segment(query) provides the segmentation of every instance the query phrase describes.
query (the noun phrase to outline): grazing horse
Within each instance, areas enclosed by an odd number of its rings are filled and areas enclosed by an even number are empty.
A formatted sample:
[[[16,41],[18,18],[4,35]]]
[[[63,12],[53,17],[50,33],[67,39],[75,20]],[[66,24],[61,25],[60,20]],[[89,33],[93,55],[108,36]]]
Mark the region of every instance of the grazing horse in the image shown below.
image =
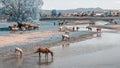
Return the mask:
[[[39,26],[33,26],[33,30],[37,30],[35,29],[39,30]]]
[[[21,29],[22,29],[23,26],[24,28],[24,24],[20,23],[16,23],[18,24],[17,27]]]
[[[72,30],[75,31],[75,27],[73,26]]]
[[[22,23],[16,23],[18,24],[17,27],[23,31],[27,30],[26,29],[24,24]]]
[[[96,23],[92,22],[88,24],[90,25],[88,26],[91,26],[96,25],[94,24]]]
[[[86,27],[87,29],[92,31],[92,27],[88,26]]]
[[[97,32],[101,32],[101,28],[97,28],[97,30],[96,28]]]
[[[66,39],[65,38],[69,40],[70,38],[71,37],[67,34],[63,34],[62,36],[62,40]]]
[[[19,30],[19,28],[14,26],[9,26],[9,28],[11,31],[15,31],[14,32]]]
[[[76,28],[78,32],[79,28],[79,27],[77,26]]]
[[[23,54],[23,50],[17,47],[15,49],[15,53],[18,52],[20,56],[21,58]]]
[[[29,25],[30,26],[32,25],[28,23],[24,23],[23,26],[27,31],[29,29]]]
[[[48,58],[48,53],[50,53],[53,59],[53,55],[54,55],[52,51],[47,48],[40,48],[42,47],[38,48],[36,52],[33,53],[39,53],[39,57],[41,57],[41,53],[45,53],[45,58]]]
[[[39,30],[39,26],[34,26],[30,25],[28,28],[28,30]]]
[[[60,27],[61,26],[65,23],[63,22],[60,22],[58,23]]]
[[[70,31],[65,31],[65,34],[69,35]]]

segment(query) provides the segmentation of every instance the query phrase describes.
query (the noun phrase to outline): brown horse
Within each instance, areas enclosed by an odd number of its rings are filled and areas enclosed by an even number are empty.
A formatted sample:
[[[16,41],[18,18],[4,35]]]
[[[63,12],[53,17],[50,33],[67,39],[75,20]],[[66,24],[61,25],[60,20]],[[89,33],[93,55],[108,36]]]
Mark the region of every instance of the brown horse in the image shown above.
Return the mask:
[[[92,27],[88,26],[86,27],[87,29],[92,31]]]
[[[98,31],[96,32],[101,32],[101,28],[98,27],[96,30]]]
[[[90,25],[88,26],[91,26],[96,25],[94,24],[96,23],[92,22],[88,24]]]
[[[39,30],[39,26],[32,26],[32,25],[28,27],[28,30]]]
[[[28,30],[30,28],[28,27],[32,25],[28,23],[24,23],[23,26],[26,27],[24,28]]]
[[[63,22],[59,22],[58,25],[61,26],[65,23]]]
[[[19,30],[19,28],[15,26],[9,26],[9,28],[11,31],[15,31],[14,32]]]
[[[33,30],[37,30],[35,29],[39,30],[39,26],[33,26]]]
[[[41,53],[45,53],[45,58],[48,58],[48,53],[50,53],[53,59],[53,55],[54,55],[52,51],[47,48],[40,48],[42,47],[38,48],[36,52],[33,53],[39,53],[39,57],[41,57]]]

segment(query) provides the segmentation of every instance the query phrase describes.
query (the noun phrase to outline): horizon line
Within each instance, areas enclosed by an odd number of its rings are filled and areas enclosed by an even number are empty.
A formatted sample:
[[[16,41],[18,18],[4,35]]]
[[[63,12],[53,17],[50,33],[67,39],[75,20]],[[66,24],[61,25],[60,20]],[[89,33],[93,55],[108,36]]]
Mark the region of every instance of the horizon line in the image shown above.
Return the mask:
[[[89,9],[89,8],[100,8],[104,10],[120,10],[120,9],[117,9],[117,8],[101,8],[101,7],[83,7],[84,9]],[[73,10],[73,9],[80,9],[80,8],[71,8],[71,9],[55,9],[54,7],[53,9],[44,9],[44,8],[41,8],[42,10]],[[83,9],[81,8],[81,9]]]

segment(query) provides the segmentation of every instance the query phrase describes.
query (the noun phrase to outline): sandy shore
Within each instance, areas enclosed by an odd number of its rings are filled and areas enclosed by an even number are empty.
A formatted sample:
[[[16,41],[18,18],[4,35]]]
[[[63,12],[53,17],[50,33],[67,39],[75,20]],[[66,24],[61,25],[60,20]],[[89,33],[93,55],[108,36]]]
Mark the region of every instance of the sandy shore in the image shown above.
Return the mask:
[[[17,44],[24,43],[33,42],[42,41],[46,39],[50,39],[53,35],[58,34],[62,34],[62,32],[58,32],[57,30],[51,30],[47,31],[37,32],[29,33],[15,34],[6,35],[4,36],[0,36],[0,47],[4,47],[5,46]]]
[[[106,25],[105,28],[113,29],[118,30],[120,30],[120,25]]]

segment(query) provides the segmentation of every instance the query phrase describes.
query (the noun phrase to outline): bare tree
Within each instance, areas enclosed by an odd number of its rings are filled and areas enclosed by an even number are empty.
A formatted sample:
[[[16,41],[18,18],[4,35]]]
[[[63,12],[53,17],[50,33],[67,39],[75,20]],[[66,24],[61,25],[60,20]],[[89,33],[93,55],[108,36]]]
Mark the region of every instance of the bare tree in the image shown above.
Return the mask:
[[[39,17],[40,10],[42,5],[43,5],[43,1],[41,0],[0,0],[0,1],[3,5],[3,6],[5,13],[6,14],[10,16],[10,18],[14,20],[15,21],[20,21],[18,20],[24,21],[28,18],[30,17],[34,20],[38,19]]]

